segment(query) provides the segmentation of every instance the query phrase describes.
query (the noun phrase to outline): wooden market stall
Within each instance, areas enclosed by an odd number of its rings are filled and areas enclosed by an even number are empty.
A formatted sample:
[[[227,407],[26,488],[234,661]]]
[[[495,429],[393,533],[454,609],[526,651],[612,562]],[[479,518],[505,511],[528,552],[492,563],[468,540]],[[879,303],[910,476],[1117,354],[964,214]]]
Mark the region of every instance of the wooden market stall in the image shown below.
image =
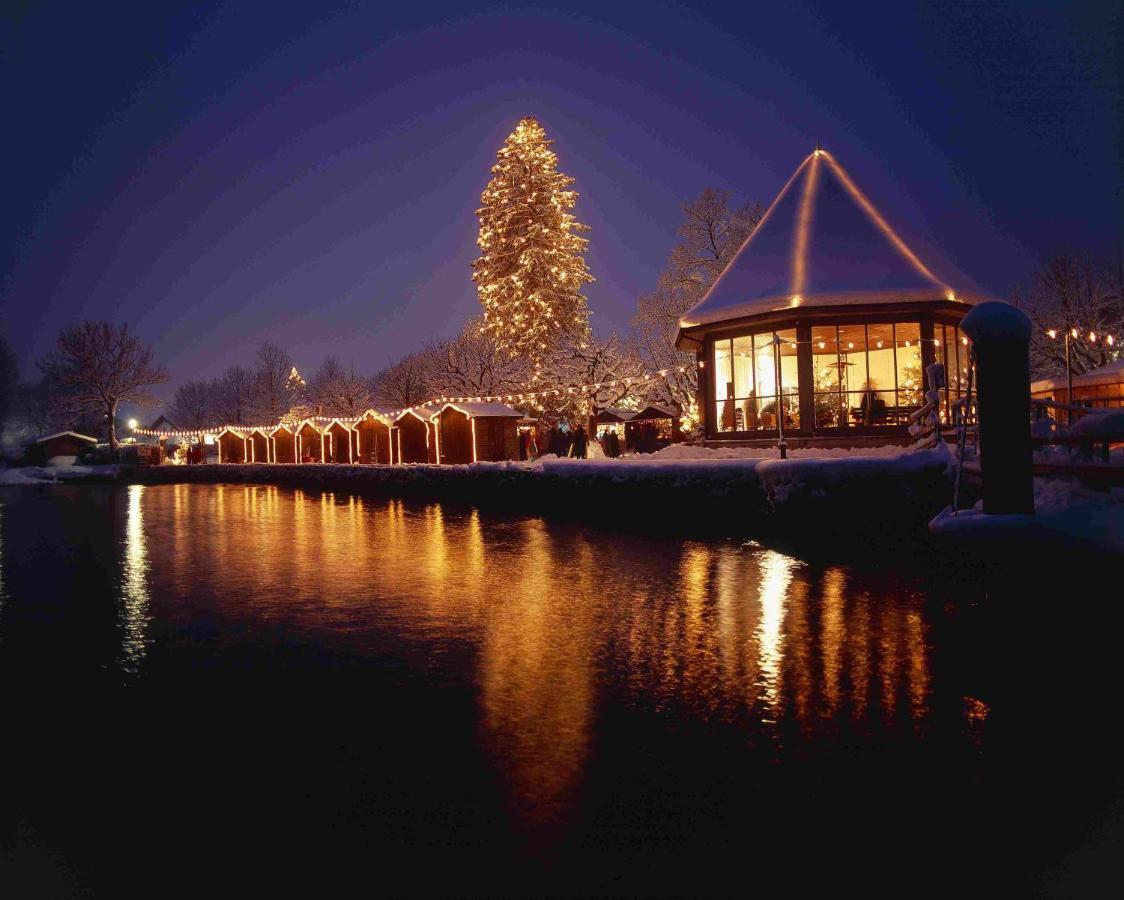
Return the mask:
[[[301,463],[319,463],[324,461],[324,453],[326,441],[325,435],[313,420],[304,420],[297,429],[296,433],[297,451]]]
[[[326,462],[352,464],[354,456],[353,446],[354,436],[353,430],[338,419],[334,419],[324,427],[324,433],[326,437]]]
[[[296,447],[296,439],[293,431],[287,425],[279,424],[269,434],[272,446],[272,462],[293,463],[299,462]]]
[[[394,423],[395,462],[409,464],[437,462],[436,453],[436,442],[430,417],[437,411],[426,407],[408,409],[399,414]]]
[[[392,423],[384,413],[371,409],[360,419],[354,425],[358,443],[357,462],[365,464],[390,464],[394,462],[391,439],[392,433]]]
[[[248,435],[247,444],[249,452],[249,461],[256,463],[269,463],[274,462],[271,451],[269,436],[266,430],[255,428]]]
[[[1069,379],[1064,375],[1039,380],[1032,383],[1030,387],[1032,399],[1045,400],[1094,408],[1124,408],[1124,357],[1095,369],[1074,375],[1072,379],[1073,390],[1071,399],[1069,391]]]
[[[626,449],[638,452],[649,453],[682,440],[678,415],[672,410],[656,405],[649,405],[629,418],[624,424]]]
[[[243,432],[228,428],[218,434],[216,441],[219,463],[242,463],[247,462],[249,457],[248,440]]]
[[[522,413],[505,404],[493,402],[458,402],[445,404],[432,418],[436,431],[436,440],[442,464],[463,464],[479,461],[515,460],[519,458],[518,422],[524,417]]]

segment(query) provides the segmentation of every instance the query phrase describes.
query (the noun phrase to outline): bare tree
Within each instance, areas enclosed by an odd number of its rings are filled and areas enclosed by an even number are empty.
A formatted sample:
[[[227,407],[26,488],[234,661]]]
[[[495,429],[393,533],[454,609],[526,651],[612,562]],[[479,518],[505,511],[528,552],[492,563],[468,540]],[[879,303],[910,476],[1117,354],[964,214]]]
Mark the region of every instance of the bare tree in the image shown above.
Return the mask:
[[[618,405],[630,397],[639,400],[644,388],[644,365],[635,346],[613,333],[605,338],[589,336],[564,342],[543,364],[542,385],[528,388],[537,392],[548,390],[548,394],[537,399],[534,404],[545,413],[563,418],[574,424],[587,424],[592,428],[592,422],[586,422],[605,408]]]
[[[284,349],[271,343],[263,343],[258,347],[255,375],[258,383],[256,392],[257,406],[255,416],[265,422],[278,422],[296,401],[291,374],[294,369],[292,359]]]
[[[225,424],[254,424],[249,421],[258,405],[258,383],[253,371],[241,366],[232,366],[212,383],[212,412],[216,420],[212,425]]]
[[[640,298],[633,322],[640,354],[646,366],[653,371],[666,370],[668,374],[650,387],[653,400],[674,406],[681,413],[693,407],[697,396],[697,374],[694,354],[680,352],[674,347],[679,321],[685,312],[701,299],[761,220],[765,210],[757,203],[733,208],[729,191],[707,188],[692,202],[683,207],[685,220],[678,230],[681,240],[673,249],[654,291]]]
[[[309,389],[314,403],[321,408],[324,414],[346,418],[358,417],[373,404],[373,393],[370,379],[357,373],[353,363],[346,369],[335,356],[330,355],[324,361],[312,379]]]
[[[483,396],[503,394],[516,390],[526,383],[530,375],[531,366],[525,358],[513,356],[501,347],[495,337],[484,331],[482,320],[473,318],[454,339],[430,344],[422,351],[423,363],[427,373],[427,385],[434,394],[444,396]]]
[[[1066,374],[1066,365],[1064,332],[1075,329],[1077,335],[1070,338],[1070,356],[1074,374],[1079,374],[1112,361],[1120,350],[1120,344],[1108,345],[1104,337],[1111,333],[1118,342],[1124,334],[1124,306],[1119,269],[1113,273],[1111,266],[1098,266],[1089,257],[1063,253],[1051,258],[1036,274],[1026,294],[1016,293],[1010,302],[1026,311],[1034,325],[1030,348],[1031,369],[1035,378]]]
[[[420,404],[434,397],[429,382],[429,372],[424,353],[414,353],[406,356],[375,374],[371,380],[374,403],[379,406],[389,408],[404,408]]]
[[[67,391],[68,401],[76,411],[96,411],[105,416],[108,423],[109,444],[115,449],[118,445],[115,422],[119,404],[123,401],[150,406],[155,400],[146,387],[167,382],[169,376],[167,370],[153,361],[151,348],[145,345],[129,331],[128,325],[116,326],[108,322],[87,322],[60,331],[57,349],[46,356],[39,364],[42,372]]]
[[[179,428],[201,428],[218,424],[219,416],[216,399],[216,381],[201,381],[189,380],[178,386],[171,402],[167,408],[167,415]]]

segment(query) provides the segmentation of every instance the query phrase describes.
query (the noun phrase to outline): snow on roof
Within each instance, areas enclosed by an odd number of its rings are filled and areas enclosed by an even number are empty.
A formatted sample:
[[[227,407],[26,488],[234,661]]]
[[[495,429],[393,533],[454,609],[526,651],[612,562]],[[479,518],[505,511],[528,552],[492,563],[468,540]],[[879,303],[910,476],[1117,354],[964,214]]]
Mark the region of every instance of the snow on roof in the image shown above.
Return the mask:
[[[848,304],[886,304],[913,301],[949,301],[973,304],[986,298],[969,285],[950,286],[933,273],[895,232],[829,153],[818,149],[802,162],[752,233],[702,299],[680,319],[682,328],[807,306],[834,306]]]
[[[653,404],[646,407],[632,417],[631,421],[640,421],[669,418],[677,418],[679,413],[657,405]]]
[[[631,409],[621,408],[606,407],[599,412],[596,419],[601,422],[622,422],[630,420],[636,415],[636,411]]]
[[[34,443],[38,444],[62,437],[71,437],[92,443],[98,443],[96,438],[71,431],[63,431],[36,439]]]
[[[406,415],[412,415],[426,423],[442,408],[442,404],[431,404],[415,407],[411,407],[401,411],[394,417],[393,422],[401,421]]]
[[[1072,377],[1074,386],[1086,386],[1124,383],[1124,357],[1100,367]],[[1043,391],[1067,388],[1068,384],[1067,376],[1062,375],[1036,381],[1031,384],[1031,393]]]
[[[523,418],[523,413],[505,404],[494,402],[487,402],[469,401],[467,402],[450,402],[440,406],[438,412],[450,407],[465,414],[470,418],[485,417]]]

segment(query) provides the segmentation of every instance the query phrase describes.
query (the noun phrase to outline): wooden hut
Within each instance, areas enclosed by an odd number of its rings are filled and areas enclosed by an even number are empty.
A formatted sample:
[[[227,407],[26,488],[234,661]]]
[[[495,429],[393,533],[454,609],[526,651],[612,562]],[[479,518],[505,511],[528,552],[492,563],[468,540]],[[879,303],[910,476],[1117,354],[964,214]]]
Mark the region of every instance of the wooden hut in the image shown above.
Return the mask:
[[[299,460],[303,463],[309,463],[314,462],[319,463],[324,461],[324,455],[326,439],[324,434],[315,421],[308,419],[301,423],[296,432],[297,452]]]
[[[96,438],[70,431],[64,431],[39,438],[31,444],[29,454],[33,462],[38,465],[72,465],[82,451],[97,444]]]
[[[392,433],[392,423],[386,415],[371,408],[353,426],[357,440],[357,451],[356,462],[367,464],[390,464],[394,462],[391,439]]]
[[[249,461],[255,463],[269,463],[274,462],[271,451],[271,444],[268,433],[263,429],[253,429],[247,437],[247,441],[249,452]]]
[[[600,439],[605,434],[611,431],[616,433],[621,440],[625,439],[625,424],[636,415],[636,411],[623,408],[606,407],[600,410],[595,417],[596,431],[596,438]]]
[[[682,440],[678,415],[674,411],[655,405],[650,405],[633,415],[624,423],[625,433],[625,447],[630,450],[648,453]]]
[[[479,461],[515,460],[519,458],[518,421],[524,417],[522,413],[504,404],[492,402],[457,402],[445,404],[432,418],[440,462],[448,464],[463,464]]]
[[[394,423],[395,458],[398,463],[437,463],[436,439],[434,433],[434,427],[430,419],[438,410],[426,407],[419,407],[405,410],[399,414]]]
[[[1032,382],[1030,389],[1032,398],[1102,409],[1124,407],[1124,357],[1095,369],[1072,376],[1073,396],[1069,397],[1069,380],[1066,374]]]
[[[290,463],[296,463],[300,461],[297,455],[296,440],[293,430],[283,424],[279,424],[271,431],[269,435],[272,446],[271,450],[273,462]]]
[[[680,318],[676,345],[681,350],[697,353],[699,407],[707,444],[775,442],[781,433],[800,444],[900,443],[908,438],[909,415],[924,403],[923,373],[929,364],[943,362],[948,374],[943,406],[958,398],[966,385],[967,351],[958,324],[975,303],[989,299],[958,277],[945,280],[925,264],[885,220],[830,154],[818,148],[803,161],[750,235],[700,301]]]
[[[353,447],[354,435],[350,427],[337,419],[332,419],[323,429],[326,440],[325,445],[326,456],[325,461],[330,462],[351,464],[354,460],[354,451]]]
[[[245,463],[249,457],[248,438],[243,432],[228,428],[218,434],[216,441],[219,463]]]

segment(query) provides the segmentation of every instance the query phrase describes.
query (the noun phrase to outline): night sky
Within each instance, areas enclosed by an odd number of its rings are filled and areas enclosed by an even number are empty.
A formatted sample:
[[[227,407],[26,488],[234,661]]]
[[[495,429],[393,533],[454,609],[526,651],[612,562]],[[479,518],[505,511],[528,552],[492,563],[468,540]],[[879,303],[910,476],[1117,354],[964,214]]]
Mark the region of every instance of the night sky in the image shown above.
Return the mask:
[[[3,328],[29,375],[62,326],[84,317],[129,321],[154,347],[176,383],[246,362],[263,339],[286,345],[307,376],[330,351],[370,372],[433,337],[450,336],[479,309],[470,275],[477,227],[474,213],[497,149],[522,115],[539,117],[580,193],[577,217],[591,226],[589,298],[597,330],[626,329],[639,295],[652,289],[676,236],[681,204],[711,185],[766,204],[819,139],[917,249],[998,296],[1023,283],[1046,256],[1068,247],[1114,258],[1122,235],[1121,6],[1101,3],[934,4],[738,4],[729,10],[599,3],[586,10],[426,4],[219,4],[37,4],[4,3],[1,21],[5,189],[0,211]]]

